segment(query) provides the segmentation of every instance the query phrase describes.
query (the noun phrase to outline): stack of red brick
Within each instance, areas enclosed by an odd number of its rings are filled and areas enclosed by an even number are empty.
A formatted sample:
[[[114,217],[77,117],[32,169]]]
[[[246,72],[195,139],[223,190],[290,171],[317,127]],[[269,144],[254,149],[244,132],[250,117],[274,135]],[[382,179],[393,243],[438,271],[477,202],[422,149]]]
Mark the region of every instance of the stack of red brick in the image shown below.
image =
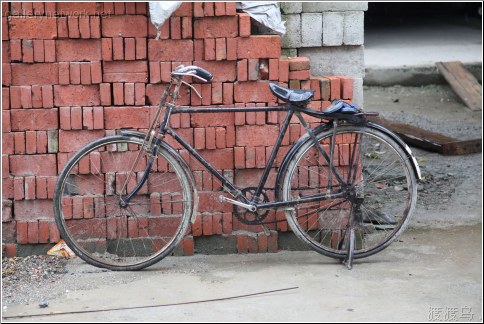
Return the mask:
[[[18,244],[56,243],[60,238],[53,220],[52,199],[57,175],[71,155],[89,141],[114,133],[119,128],[147,129],[165,84],[169,81],[171,70],[181,64],[198,65],[214,73],[213,83],[208,84],[196,83],[195,87],[203,95],[202,100],[186,88],[179,101],[180,105],[237,107],[277,105],[276,98],[270,93],[268,82],[275,82],[288,87],[316,90],[310,108],[322,110],[334,99],[352,99],[353,80],[342,77],[310,77],[308,58],[281,58],[280,37],[272,35],[251,35],[250,16],[235,11],[235,3],[213,2],[184,3],[161,28],[159,40],[155,40],[156,30],[150,22],[147,3],[99,2],[42,3],[38,2],[2,2],[2,244],[8,255],[16,254]],[[222,172],[240,187],[255,186],[271,151],[283,116],[274,112],[252,112],[246,113],[194,114],[173,115],[172,126]],[[183,254],[192,254],[194,250],[193,237],[219,235],[236,240],[238,252],[272,252],[277,250],[277,231],[288,231],[286,222],[270,226],[274,235],[266,237],[259,226],[244,226],[232,215],[232,205],[218,203],[219,185],[208,172],[177,145],[172,143],[189,162],[195,174],[200,195],[199,216],[181,247]],[[279,167],[283,155],[301,135],[301,126],[293,120],[274,167]],[[268,187],[273,189],[276,169],[272,169]],[[284,219],[284,215],[271,213],[267,219]]]

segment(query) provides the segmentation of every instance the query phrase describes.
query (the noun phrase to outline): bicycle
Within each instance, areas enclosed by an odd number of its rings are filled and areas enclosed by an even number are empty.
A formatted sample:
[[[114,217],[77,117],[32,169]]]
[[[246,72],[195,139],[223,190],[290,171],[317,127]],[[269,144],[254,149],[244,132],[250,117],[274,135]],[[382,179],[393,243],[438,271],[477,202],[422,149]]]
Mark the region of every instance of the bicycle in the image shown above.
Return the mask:
[[[312,90],[290,90],[270,82],[271,93],[287,104],[282,106],[266,107],[224,108],[180,107],[175,104],[182,84],[187,85],[200,97],[196,89],[183,79],[187,76],[209,82],[212,78],[211,73],[197,66],[180,66],[171,73],[171,80],[165,89],[150,127],[146,133],[130,130],[120,130],[117,135],[102,138],[88,144],[78,151],[67,163],[60,174],[55,188],[54,203],[55,220],[62,236],[70,248],[87,263],[113,270],[138,270],[149,266],[170,255],[188,231],[189,223],[195,220],[198,202],[198,194],[193,174],[180,154],[163,139],[169,135],[221,182],[223,189],[231,196],[220,195],[220,201],[233,204],[234,214],[243,224],[259,224],[269,236],[265,218],[270,210],[284,210],[287,221],[295,235],[320,254],[341,260],[350,270],[354,259],[370,256],[386,248],[404,231],[415,208],[417,196],[417,181],[420,177],[419,167],[408,146],[394,134],[381,126],[369,121],[366,117],[377,113],[365,112],[356,106],[339,100],[323,111],[306,108],[314,94]],[[286,112],[273,149],[258,185],[254,187],[240,188],[207,161],[169,125],[171,114],[234,112]],[[274,201],[270,201],[264,187],[290,121],[295,115],[306,131],[286,154],[277,172]],[[321,120],[321,125],[311,129],[302,115],[315,117]]]

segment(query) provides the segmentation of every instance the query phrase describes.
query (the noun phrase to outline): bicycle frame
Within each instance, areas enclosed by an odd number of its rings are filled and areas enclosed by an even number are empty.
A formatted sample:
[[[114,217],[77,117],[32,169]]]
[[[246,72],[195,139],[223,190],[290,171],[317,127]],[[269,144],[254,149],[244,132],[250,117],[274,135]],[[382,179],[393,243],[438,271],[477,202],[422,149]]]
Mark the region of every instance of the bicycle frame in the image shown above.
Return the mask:
[[[333,120],[327,123],[335,129],[339,118],[357,123],[362,121],[362,118],[354,115],[333,114],[329,116],[321,112],[305,107],[301,107],[289,104],[290,105],[267,107],[251,107],[237,108],[229,107],[207,108],[198,108],[182,107],[176,108],[175,103],[182,82],[176,82],[174,92],[169,92],[174,82],[173,81],[167,86],[160,102],[156,116],[145,138],[145,142],[148,143],[147,148],[152,148],[146,169],[140,181],[131,193],[122,198],[123,202],[127,204],[142,186],[148,177],[152,164],[157,153],[158,145],[167,133],[171,136],[222,183],[223,188],[241,202],[243,207],[253,207],[252,211],[259,209],[272,209],[292,207],[298,204],[330,199],[344,198],[346,194],[343,190],[337,193],[322,193],[290,201],[278,201],[259,203],[249,200],[236,185],[217,170],[194,148],[169,125],[170,114],[178,114],[236,112],[286,112],[286,115],[268,161],[253,197],[258,197],[262,192],[267,181],[271,169],[274,163],[283,139],[287,131],[291,119],[295,114],[304,127],[306,132],[315,143],[318,149],[330,167],[330,175],[334,175],[341,187],[346,189],[347,185],[333,164],[333,144],[329,155],[322,147],[301,114],[306,114],[310,116]],[[157,132],[153,130],[157,120],[161,115],[161,111],[166,105],[166,110]],[[172,98],[171,102],[164,105],[169,94]],[[230,202],[237,204],[236,201],[230,200]]]

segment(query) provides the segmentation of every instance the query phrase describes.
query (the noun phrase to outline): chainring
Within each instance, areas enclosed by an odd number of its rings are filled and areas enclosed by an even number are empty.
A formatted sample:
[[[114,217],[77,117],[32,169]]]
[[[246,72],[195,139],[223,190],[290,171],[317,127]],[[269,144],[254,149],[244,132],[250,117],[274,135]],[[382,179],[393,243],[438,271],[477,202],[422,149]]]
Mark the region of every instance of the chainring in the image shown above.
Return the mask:
[[[263,210],[252,212],[242,207],[233,204],[234,214],[238,220],[244,224],[249,225],[260,225],[269,213],[269,210]],[[254,199],[254,194],[257,188],[253,187],[248,187],[241,190],[243,194],[249,201],[253,201],[256,203],[268,202],[269,200],[267,195],[264,190],[262,192],[258,198]]]

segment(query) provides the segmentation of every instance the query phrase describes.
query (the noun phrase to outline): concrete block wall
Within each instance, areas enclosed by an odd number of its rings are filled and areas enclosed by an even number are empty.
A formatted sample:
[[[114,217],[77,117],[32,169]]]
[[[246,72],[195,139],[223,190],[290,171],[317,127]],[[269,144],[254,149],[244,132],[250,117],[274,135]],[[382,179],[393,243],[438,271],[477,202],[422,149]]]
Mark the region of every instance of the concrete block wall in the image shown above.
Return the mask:
[[[364,54],[363,50],[364,38],[364,13],[368,8],[368,2],[281,2],[282,20],[286,21],[287,33],[281,38],[282,54],[290,57],[297,56],[309,57],[311,62],[311,74],[315,76],[337,76],[342,75],[354,79],[354,102],[363,105],[363,95],[362,91],[364,72]]]
[[[53,218],[52,200],[57,177],[70,156],[88,142],[114,133],[116,129],[131,128],[144,131],[149,127],[151,114],[160,99],[163,87],[169,80],[171,70],[180,64],[201,66],[214,73],[213,83],[194,83],[203,100],[184,87],[180,105],[236,107],[278,105],[277,100],[268,89],[268,82],[274,82],[287,87],[316,90],[310,108],[323,110],[335,99],[353,100],[353,79],[345,77],[311,77],[308,57],[291,58],[281,57],[280,35],[251,35],[251,20],[247,14],[235,12],[235,2],[185,2],[161,28],[161,40],[155,40],[156,30],[150,22],[147,2],[99,2],[2,2],[2,247],[7,255],[25,255],[27,250],[42,254],[61,239]],[[176,115],[171,120],[173,127],[206,158],[241,187],[253,186],[257,183],[271,151],[284,116],[275,112]],[[220,185],[206,169],[195,168],[194,172],[200,197],[198,217],[176,253],[191,255],[196,250],[203,251],[202,242],[210,241],[224,242],[225,252],[274,252],[283,247],[279,235],[289,231],[286,221],[268,225],[273,234],[267,239],[260,226],[244,226],[233,214],[231,205],[218,203]],[[268,194],[273,197],[274,177],[284,155],[303,132],[301,125],[295,119],[285,137],[270,176]],[[267,220],[285,220],[284,212],[272,212]],[[320,120],[312,118],[309,122],[314,127],[320,124]],[[187,152],[178,147],[182,156],[187,157]]]

